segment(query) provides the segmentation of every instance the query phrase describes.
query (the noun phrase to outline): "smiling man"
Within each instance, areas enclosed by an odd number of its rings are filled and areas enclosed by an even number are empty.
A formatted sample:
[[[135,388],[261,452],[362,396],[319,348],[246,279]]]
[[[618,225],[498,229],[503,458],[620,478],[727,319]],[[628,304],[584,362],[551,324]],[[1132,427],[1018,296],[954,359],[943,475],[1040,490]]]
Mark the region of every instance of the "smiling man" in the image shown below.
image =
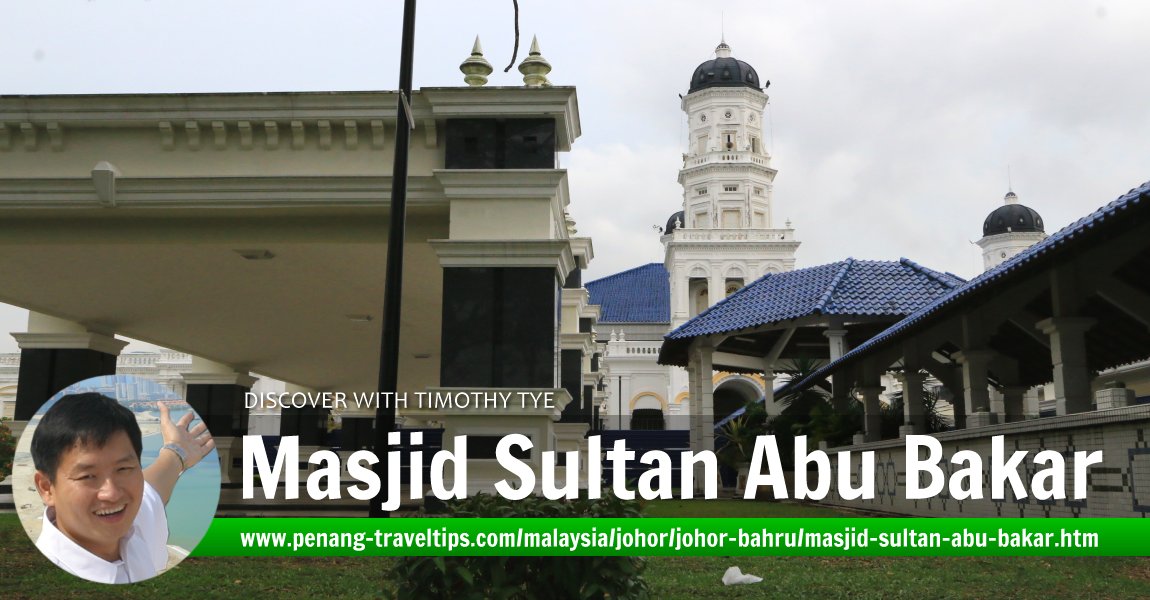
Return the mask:
[[[132,412],[113,399],[95,392],[64,396],[43,415],[33,435],[31,449],[35,470],[35,486],[46,506],[41,534],[36,543],[41,552],[61,568],[82,578],[103,583],[131,583],[155,576],[167,563],[168,526],[165,506],[181,474],[209,453],[215,445],[202,422],[189,430],[193,416],[190,412],[174,424],[164,403],[159,404],[164,445],[155,461],[144,470],[141,462],[142,434]]]

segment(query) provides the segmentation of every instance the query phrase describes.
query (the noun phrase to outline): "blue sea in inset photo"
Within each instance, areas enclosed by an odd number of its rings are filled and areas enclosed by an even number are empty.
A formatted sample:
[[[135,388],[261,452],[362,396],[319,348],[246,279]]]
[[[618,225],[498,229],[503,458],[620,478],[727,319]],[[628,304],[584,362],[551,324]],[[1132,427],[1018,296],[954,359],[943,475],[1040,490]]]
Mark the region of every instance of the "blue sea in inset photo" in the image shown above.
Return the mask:
[[[218,455],[214,449],[200,462],[182,475],[166,508],[169,528],[169,545],[175,545],[189,551],[197,546],[211,522],[220,496],[220,476]],[[143,436],[142,464],[149,465],[156,459],[163,442],[161,436],[157,433]],[[179,411],[173,407],[170,413],[173,420],[178,421],[191,407]],[[205,507],[211,507],[209,512]]]
[[[155,461],[163,444],[160,428],[159,402],[168,406],[171,420],[176,422],[190,411],[195,415],[189,429],[202,421],[192,408],[174,391],[152,381],[128,375],[94,377],[72,385],[55,395],[39,409],[29,425],[29,431],[34,430],[41,416],[62,397],[69,394],[96,392],[115,398],[134,413],[141,429],[143,444],[141,462],[145,469]],[[182,474],[165,508],[169,529],[168,544],[191,552],[203,537],[213,518],[219,501],[221,482],[218,453],[213,450],[196,465]],[[34,513],[38,515],[42,508],[38,508]]]

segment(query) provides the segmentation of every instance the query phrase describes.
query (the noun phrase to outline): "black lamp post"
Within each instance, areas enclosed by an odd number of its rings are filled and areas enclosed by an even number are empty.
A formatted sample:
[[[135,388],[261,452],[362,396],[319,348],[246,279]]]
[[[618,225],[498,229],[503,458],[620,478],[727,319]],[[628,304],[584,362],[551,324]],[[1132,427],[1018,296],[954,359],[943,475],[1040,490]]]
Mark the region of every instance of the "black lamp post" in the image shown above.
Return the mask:
[[[374,449],[377,456],[386,457],[388,434],[393,431],[396,412],[394,396],[397,386],[400,339],[400,324],[408,165],[410,131],[414,126],[411,111],[412,77],[416,0],[405,0],[404,5],[400,60],[399,97],[397,103],[397,130],[392,177],[386,270],[378,386],[380,401],[376,411]],[[370,502],[369,517],[388,517],[389,513],[381,508],[388,494],[387,459],[375,463],[373,470],[381,478],[380,494]]]

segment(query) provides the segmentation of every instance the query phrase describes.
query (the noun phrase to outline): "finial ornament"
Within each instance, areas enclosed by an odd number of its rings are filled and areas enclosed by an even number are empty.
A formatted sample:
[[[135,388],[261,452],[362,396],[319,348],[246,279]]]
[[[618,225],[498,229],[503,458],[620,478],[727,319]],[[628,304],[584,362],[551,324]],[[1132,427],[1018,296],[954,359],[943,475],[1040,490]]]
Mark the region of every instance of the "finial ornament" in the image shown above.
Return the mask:
[[[551,83],[546,76],[552,69],[551,64],[542,56],[536,35],[533,38],[528,57],[523,60],[518,69],[523,75],[524,84],[528,87],[550,87]]]
[[[465,75],[464,80],[470,86],[476,87],[485,85],[488,81],[488,77],[493,71],[493,67],[484,57],[479,37],[477,35],[470,55],[459,67],[460,71]]]
[[[724,38],[720,43],[715,50],[716,56],[720,58],[729,58],[731,55],[731,50],[730,46],[726,43]]]

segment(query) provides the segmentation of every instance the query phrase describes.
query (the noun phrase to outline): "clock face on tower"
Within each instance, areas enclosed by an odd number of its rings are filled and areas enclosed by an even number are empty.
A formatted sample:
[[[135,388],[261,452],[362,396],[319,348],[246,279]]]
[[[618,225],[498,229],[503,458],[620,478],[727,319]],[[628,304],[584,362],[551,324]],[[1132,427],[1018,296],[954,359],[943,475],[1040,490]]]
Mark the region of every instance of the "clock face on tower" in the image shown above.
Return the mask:
[[[755,120],[755,116],[756,115],[753,114],[749,115],[749,120],[750,122],[754,122]]]
[[[726,110],[724,114],[724,118],[727,119],[731,119],[732,117],[732,111],[730,110]]]
[[[702,114],[700,117],[700,121],[705,123],[707,119],[707,118],[706,114]]]

